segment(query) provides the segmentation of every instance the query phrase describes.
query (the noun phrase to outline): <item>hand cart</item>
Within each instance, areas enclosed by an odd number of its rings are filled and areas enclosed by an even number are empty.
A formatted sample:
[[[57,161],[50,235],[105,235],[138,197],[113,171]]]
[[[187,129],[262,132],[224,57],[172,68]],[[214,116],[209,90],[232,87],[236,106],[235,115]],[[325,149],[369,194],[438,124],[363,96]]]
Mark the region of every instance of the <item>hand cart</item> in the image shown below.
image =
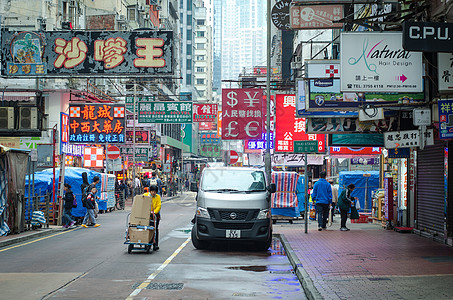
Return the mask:
[[[147,253],[151,253],[151,247],[153,246],[154,242],[156,223],[156,218],[153,212],[152,216],[151,214],[152,219],[149,226],[139,225],[129,224],[129,218],[131,213],[128,213],[126,220],[126,227],[125,240],[124,244],[128,244],[128,253],[130,254],[134,248],[139,249],[144,249]],[[136,240],[131,241],[130,230],[131,228],[136,229],[139,231],[153,231],[148,234],[150,240],[146,242],[141,240],[135,241]]]

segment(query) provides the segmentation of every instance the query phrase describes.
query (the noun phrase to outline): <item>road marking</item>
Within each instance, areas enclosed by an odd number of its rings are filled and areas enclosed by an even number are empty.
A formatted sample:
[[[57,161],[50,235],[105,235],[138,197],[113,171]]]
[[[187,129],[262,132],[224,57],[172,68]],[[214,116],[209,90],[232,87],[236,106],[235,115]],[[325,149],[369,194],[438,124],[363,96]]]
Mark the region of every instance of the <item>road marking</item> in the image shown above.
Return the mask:
[[[75,230],[79,229],[81,228],[76,228],[68,230],[58,233],[48,236],[44,237],[24,243],[13,246],[3,249],[0,250],[0,252],[1,252],[13,249],[19,247],[34,243],[42,240],[57,236],[63,234],[68,233]]]
[[[170,263],[180,252],[188,243],[191,239],[191,237],[190,237],[184,242],[183,242],[179,248],[175,250],[175,252],[162,263],[163,264],[143,282],[130,294],[126,300],[130,300],[132,299],[139,294],[142,290],[147,288],[147,287],[151,282],[151,281],[155,279],[159,273],[169,265]]]

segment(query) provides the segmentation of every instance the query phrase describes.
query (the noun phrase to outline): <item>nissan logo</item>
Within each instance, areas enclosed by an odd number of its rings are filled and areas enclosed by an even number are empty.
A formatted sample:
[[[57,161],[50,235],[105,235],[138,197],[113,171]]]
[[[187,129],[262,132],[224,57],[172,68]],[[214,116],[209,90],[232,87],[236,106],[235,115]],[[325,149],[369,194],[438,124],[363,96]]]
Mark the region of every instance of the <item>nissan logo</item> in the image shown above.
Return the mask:
[[[232,219],[236,219],[237,218],[237,214],[235,212],[231,212],[233,213],[230,213],[230,218]]]

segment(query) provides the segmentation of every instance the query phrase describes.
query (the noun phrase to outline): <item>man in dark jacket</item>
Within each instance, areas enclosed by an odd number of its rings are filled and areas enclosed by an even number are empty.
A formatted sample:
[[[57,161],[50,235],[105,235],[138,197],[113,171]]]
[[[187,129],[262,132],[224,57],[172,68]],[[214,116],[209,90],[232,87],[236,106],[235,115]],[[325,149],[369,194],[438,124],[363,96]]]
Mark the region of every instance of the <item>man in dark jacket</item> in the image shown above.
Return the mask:
[[[63,227],[67,228],[72,226],[76,223],[75,222],[72,218],[71,212],[72,212],[73,205],[74,201],[74,195],[71,189],[71,185],[67,183],[64,184],[64,189],[65,193],[63,197],[64,203],[64,211],[62,219]]]
[[[332,191],[331,186],[326,180],[326,172],[322,171],[320,175],[321,178],[316,182],[313,188],[312,196],[312,200],[316,203],[316,209],[318,217],[318,231],[322,231],[322,229],[326,229],[327,222],[329,213],[329,208],[332,202]]]
[[[95,202],[96,200],[95,195],[97,191],[96,187],[92,187],[90,191],[87,196],[86,203],[86,207],[87,211],[83,220],[82,227],[87,228],[87,222],[90,218],[91,226],[98,227],[101,225],[96,223],[95,212]]]

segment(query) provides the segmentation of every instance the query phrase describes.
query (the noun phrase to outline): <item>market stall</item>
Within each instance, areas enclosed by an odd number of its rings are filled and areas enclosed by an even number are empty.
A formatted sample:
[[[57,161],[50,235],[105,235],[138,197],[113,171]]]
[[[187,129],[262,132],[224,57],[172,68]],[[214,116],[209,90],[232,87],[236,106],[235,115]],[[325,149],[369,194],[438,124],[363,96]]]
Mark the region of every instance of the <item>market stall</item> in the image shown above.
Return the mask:
[[[271,205],[272,218],[274,223],[280,219],[285,220],[289,220],[290,224],[296,218],[300,215],[299,211],[297,195],[296,196],[297,186],[299,175],[295,172],[272,172],[272,183],[275,183],[276,187],[276,192],[272,194]]]

